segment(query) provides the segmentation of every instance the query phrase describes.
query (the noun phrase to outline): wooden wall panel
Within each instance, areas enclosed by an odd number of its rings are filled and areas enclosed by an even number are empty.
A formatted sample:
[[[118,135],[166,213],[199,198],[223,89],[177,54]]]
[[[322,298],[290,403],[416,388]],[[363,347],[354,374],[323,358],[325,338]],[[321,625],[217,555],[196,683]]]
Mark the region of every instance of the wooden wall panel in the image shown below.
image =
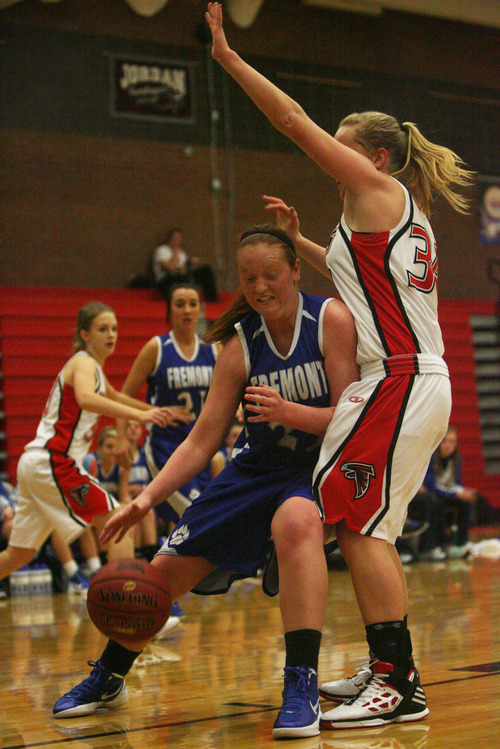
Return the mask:
[[[144,272],[149,255],[171,225],[184,226],[187,249],[216,264],[214,225],[219,221],[221,253],[219,285],[225,289],[234,286],[232,251],[235,233],[265,219],[260,197],[263,192],[278,194],[297,207],[305,235],[324,244],[341,211],[334,183],[269,127],[233,85],[229,92],[234,130],[234,221],[227,223],[229,176],[223,123],[219,125],[216,155],[223,189],[215,195],[211,188],[210,126],[205,47],[200,39],[205,3],[200,0],[171,1],[155,18],[143,18],[113,0],[43,3],[25,1],[0,11],[0,115],[0,279],[6,285],[124,286],[133,275]],[[250,30],[237,29],[228,22],[228,32],[236,49],[276,74],[278,83],[301,95],[301,103],[321,115],[322,124],[334,128],[343,106],[380,103],[405,118],[416,118],[427,136],[457,149],[476,170],[500,175],[498,124],[498,30],[389,11],[375,18],[309,7],[289,0],[268,0]],[[110,118],[106,74],[109,52],[126,49],[137,54],[190,59],[196,71],[198,115],[195,126],[165,126]],[[463,218],[438,203],[433,221],[439,249],[441,295],[457,298],[495,298],[499,288],[487,279],[487,262],[499,249],[478,244],[475,212]],[[350,96],[328,85],[300,84],[300,73],[330,75],[335,69],[363,86]],[[304,267],[303,289],[329,294],[332,285]],[[216,101],[220,108],[223,92],[221,72],[215,67]],[[192,146],[192,156],[185,156],[184,146]],[[452,99],[432,98],[436,92]],[[291,73],[287,82],[278,75]]]

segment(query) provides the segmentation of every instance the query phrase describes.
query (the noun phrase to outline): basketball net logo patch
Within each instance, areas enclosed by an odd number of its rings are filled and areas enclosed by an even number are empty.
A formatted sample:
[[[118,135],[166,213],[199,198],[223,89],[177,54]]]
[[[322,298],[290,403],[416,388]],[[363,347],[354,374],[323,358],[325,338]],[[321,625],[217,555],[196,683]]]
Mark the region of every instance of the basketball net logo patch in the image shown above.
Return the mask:
[[[90,488],[88,484],[81,484],[71,489],[70,492],[72,498],[79,506],[83,507],[87,507],[87,503],[85,498]]]
[[[355,481],[355,491],[354,500],[360,499],[367,493],[371,478],[376,476],[374,465],[358,462],[349,462],[343,464],[340,469],[347,479]]]

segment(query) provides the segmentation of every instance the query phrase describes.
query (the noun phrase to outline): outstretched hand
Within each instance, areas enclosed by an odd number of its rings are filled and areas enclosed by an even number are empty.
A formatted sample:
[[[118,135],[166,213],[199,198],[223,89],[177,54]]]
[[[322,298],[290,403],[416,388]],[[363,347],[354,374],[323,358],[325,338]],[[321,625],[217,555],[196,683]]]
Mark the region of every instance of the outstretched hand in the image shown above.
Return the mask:
[[[123,538],[129,529],[146,516],[151,508],[151,503],[147,500],[141,500],[141,494],[134,501],[129,504],[123,506],[114,513],[112,515],[106,523],[99,537],[99,541],[103,544],[108,544],[114,537],[116,544]]]
[[[262,195],[265,204],[264,209],[274,212],[277,225],[280,229],[284,231],[294,240],[299,236],[300,228],[299,219],[297,213],[293,207],[289,207],[282,199],[266,195]]]
[[[171,408],[167,407],[154,407],[144,411],[141,411],[139,416],[136,418],[144,424],[151,423],[163,428],[175,421],[176,417]]]
[[[169,424],[177,425],[182,423],[187,424],[191,423],[195,418],[193,412],[183,406],[170,406],[170,411],[172,415],[171,421],[169,421]]]
[[[219,60],[223,55],[226,52],[230,49],[226,39],[223,27],[222,5],[217,2],[208,2],[207,11],[205,14],[206,19],[212,34],[212,56],[215,60]]]

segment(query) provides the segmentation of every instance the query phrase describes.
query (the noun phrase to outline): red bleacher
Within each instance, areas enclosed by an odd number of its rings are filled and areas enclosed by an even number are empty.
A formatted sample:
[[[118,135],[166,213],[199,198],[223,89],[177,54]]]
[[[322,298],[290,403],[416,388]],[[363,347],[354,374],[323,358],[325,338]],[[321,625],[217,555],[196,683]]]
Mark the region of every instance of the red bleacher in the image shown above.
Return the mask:
[[[0,430],[5,432],[5,448],[7,459],[4,465],[11,482],[15,482],[17,463],[24,446],[34,435],[54,378],[71,354],[76,314],[81,306],[92,300],[99,300],[111,306],[117,314],[119,336],[115,352],[106,365],[106,375],[114,387],[120,389],[134,359],[140,349],[148,339],[167,330],[165,302],[150,289],[118,289],[30,287],[0,287],[0,345],[2,378],[0,388],[3,398],[0,409],[5,414]],[[231,302],[232,294],[221,292],[217,303],[205,303],[204,314],[209,322],[215,320]]]
[[[133,360],[141,347],[149,338],[166,330],[165,303],[149,289],[94,289],[31,287],[0,287],[0,341],[3,401],[0,408],[4,413],[5,448],[7,455],[6,469],[11,481],[15,481],[15,469],[24,445],[33,437],[53,380],[70,354],[76,314],[80,306],[95,299],[108,303],[116,312],[119,325],[119,338],[115,352],[106,365],[106,374],[114,387],[120,388]],[[464,465],[464,482],[479,489],[496,506],[500,506],[500,483],[498,475],[487,475],[482,454],[472,338],[469,320],[471,314],[493,315],[495,311],[494,302],[441,299],[440,304],[440,319],[446,346],[445,358],[449,366],[453,395],[452,423],[456,425],[459,433]],[[205,304],[205,315],[208,321],[214,321],[229,304],[232,297],[230,293],[221,293],[219,302]]]
[[[495,300],[459,300],[441,299],[439,303],[439,317],[445,345],[445,359],[449,367],[453,398],[452,413],[449,421],[457,428],[460,441],[460,449],[463,460],[463,479],[465,485],[478,488],[483,495],[496,507],[500,507],[500,475],[485,473],[485,463],[482,451],[481,434],[475,371],[473,339],[469,318],[473,315],[495,316],[497,310]]]

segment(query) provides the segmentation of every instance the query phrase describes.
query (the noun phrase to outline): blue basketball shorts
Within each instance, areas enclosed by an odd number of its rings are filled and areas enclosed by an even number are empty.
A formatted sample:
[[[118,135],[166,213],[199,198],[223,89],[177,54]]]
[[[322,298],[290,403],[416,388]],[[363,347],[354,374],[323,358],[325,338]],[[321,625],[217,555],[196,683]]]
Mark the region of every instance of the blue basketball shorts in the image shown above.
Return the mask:
[[[238,466],[232,460],[207,487],[186,511],[169,537],[158,553],[203,557],[218,568],[196,586],[194,592],[202,594],[222,593],[227,591],[234,580],[256,575],[271,534],[271,522],[279,506],[292,497],[301,497],[315,502],[312,487],[312,468],[295,470],[288,467],[261,475]]]

